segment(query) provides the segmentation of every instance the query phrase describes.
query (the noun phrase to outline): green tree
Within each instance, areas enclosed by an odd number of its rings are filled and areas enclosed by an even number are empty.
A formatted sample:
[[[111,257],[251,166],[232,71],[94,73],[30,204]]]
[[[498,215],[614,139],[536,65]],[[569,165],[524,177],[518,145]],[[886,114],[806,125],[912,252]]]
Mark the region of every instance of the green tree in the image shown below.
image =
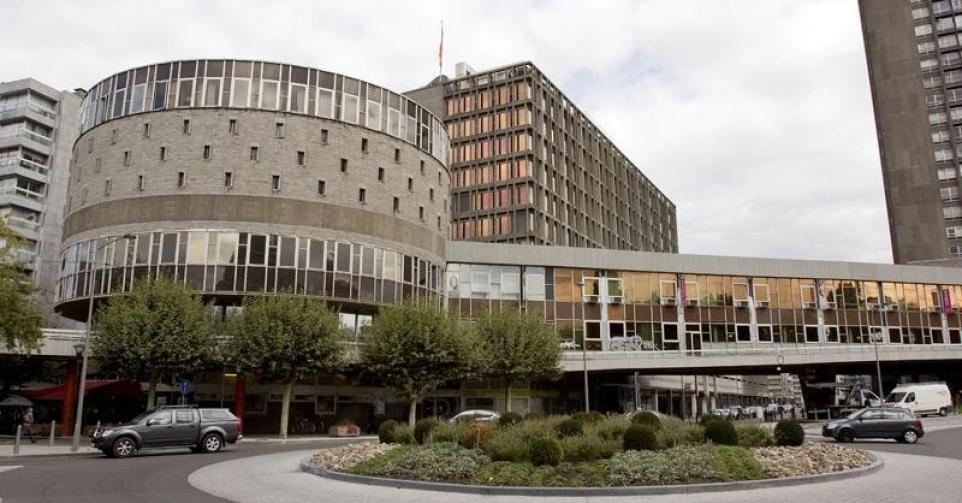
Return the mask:
[[[215,349],[215,340],[211,312],[198,295],[189,290],[183,283],[162,276],[155,279],[135,283],[131,294],[114,296],[106,307],[99,311],[95,317],[92,345],[93,355],[101,369],[130,378],[149,381],[147,408],[152,408],[155,402],[157,383],[166,377],[176,373],[192,372],[199,369],[210,359]]]
[[[323,302],[312,299],[288,295],[273,295],[248,298],[241,311],[231,316],[227,325],[230,336],[228,353],[231,361],[243,372],[249,372],[265,380],[279,381],[285,383],[280,424],[280,438],[287,438],[288,428],[289,406],[294,385],[297,381],[324,371],[333,371],[342,364],[344,350],[341,342],[345,340],[345,332],[340,323],[338,315]]]
[[[496,313],[486,312],[481,314],[474,325],[479,346],[478,352],[480,371],[485,377],[501,380],[505,387],[505,411],[511,412],[511,387],[513,383],[555,378],[561,375],[560,365],[563,354],[561,347],[561,339],[543,319],[530,313],[521,313],[513,309],[506,309]]]
[[[409,426],[414,427],[416,420],[416,403],[427,393],[448,382],[468,377],[473,367],[475,346],[471,340],[470,334],[460,330],[456,322],[447,316],[446,312],[432,305],[401,304],[382,308],[372,324],[370,332],[360,349],[362,366],[392,387],[409,403]]]
[[[29,275],[17,259],[16,254],[19,247],[19,239],[0,217],[0,345],[8,350],[20,349],[29,351],[39,349],[42,339],[42,330],[43,318],[35,300],[36,291]]]

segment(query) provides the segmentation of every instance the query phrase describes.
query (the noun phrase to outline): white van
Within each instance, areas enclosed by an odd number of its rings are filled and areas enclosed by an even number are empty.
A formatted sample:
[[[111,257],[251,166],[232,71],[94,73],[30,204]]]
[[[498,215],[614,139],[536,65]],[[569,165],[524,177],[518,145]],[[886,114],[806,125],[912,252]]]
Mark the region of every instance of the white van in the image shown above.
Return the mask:
[[[925,383],[923,384],[907,384],[896,386],[885,399],[885,406],[905,408],[920,416],[932,414],[947,415],[952,409],[952,401],[950,391],[945,383]]]

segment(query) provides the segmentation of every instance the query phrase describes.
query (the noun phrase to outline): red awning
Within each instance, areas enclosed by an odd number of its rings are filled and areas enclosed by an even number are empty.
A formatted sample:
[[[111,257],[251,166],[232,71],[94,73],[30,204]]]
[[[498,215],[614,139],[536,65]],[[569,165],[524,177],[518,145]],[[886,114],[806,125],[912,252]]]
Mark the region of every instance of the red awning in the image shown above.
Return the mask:
[[[106,395],[114,395],[128,397],[137,397],[140,393],[140,386],[136,381],[119,380],[115,381],[107,380],[88,380],[85,384],[85,392],[89,394]],[[25,392],[24,395],[35,401],[63,401],[66,390],[66,385],[59,385],[47,388]]]

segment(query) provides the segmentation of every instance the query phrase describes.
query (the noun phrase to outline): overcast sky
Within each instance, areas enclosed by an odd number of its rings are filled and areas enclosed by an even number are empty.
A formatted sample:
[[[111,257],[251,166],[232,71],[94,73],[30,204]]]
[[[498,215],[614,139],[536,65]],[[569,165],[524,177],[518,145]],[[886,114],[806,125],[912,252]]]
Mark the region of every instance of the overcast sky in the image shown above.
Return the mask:
[[[419,87],[436,75],[440,20],[444,19],[444,71],[451,76],[456,62],[466,61],[478,70],[529,59],[541,68],[677,205],[681,253],[691,253],[891,262],[891,256],[874,124],[856,0],[688,1],[365,1],[335,2],[199,1],[105,2],[3,0],[5,49],[0,52],[0,82],[30,76],[60,88],[90,87],[100,79],[125,68],[172,59],[227,58],[267,59],[323,68],[362,78],[398,91]]]

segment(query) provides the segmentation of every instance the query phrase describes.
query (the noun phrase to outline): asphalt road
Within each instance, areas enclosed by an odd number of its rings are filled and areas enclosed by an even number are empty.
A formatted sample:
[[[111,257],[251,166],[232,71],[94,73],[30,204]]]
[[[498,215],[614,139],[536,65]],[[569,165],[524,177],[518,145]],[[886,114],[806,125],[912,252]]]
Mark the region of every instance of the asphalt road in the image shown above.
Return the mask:
[[[22,458],[0,458],[0,503],[115,503],[139,503],[162,502],[203,503],[212,502],[223,503],[227,501],[197,490],[187,483],[188,474],[206,465],[236,458],[298,450],[327,448],[346,443],[327,440],[318,442],[298,442],[286,444],[264,444],[244,443],[232,446],[218,454],[208,455],[191,453],[187,450],[144,451],[137,456],[126,459],[110,459],[99,455],[26,457]],[[8,469],[12,465],[20,468]]]
[[[948,458],[962,460],[962,428],[947,429],[929,432],[919,440],[917,444],[911,445],[900,444],[891,440],[856,440],[853,446],[861,449],[915,455]]]

